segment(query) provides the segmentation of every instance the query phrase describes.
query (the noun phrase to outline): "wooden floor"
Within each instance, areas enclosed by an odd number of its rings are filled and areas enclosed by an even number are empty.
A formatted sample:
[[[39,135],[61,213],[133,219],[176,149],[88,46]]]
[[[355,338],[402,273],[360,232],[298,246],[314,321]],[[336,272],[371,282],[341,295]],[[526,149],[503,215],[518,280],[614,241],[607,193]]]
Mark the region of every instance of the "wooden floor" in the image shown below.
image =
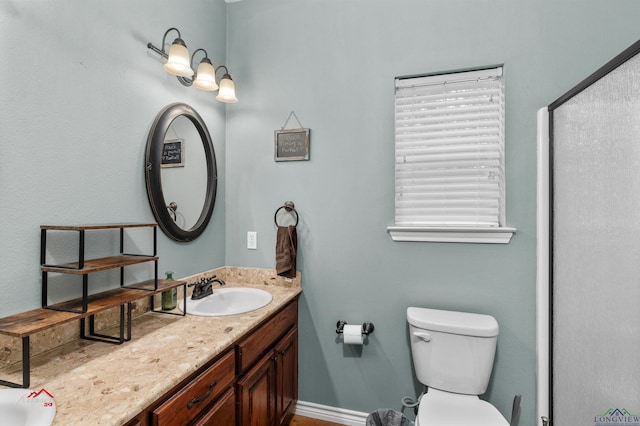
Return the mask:
[[[342,426],[341,424],[329,422],[321,420],[295,415],[289,424],[289,426]]]

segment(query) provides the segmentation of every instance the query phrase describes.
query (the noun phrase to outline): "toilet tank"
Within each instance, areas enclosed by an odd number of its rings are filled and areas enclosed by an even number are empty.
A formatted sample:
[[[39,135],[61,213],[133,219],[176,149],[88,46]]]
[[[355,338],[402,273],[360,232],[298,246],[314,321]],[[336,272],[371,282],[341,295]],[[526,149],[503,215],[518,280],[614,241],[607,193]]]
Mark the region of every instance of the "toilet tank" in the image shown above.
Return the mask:
[[[492,316],[486,315],[413,307],[408,307],[407,312],[407,320],[409,324],[412,356],[416,375],[419,381],[429,387],[449,392],[472,395],[481,395],[486,391],[492,371],[499,327],[497,321]]]

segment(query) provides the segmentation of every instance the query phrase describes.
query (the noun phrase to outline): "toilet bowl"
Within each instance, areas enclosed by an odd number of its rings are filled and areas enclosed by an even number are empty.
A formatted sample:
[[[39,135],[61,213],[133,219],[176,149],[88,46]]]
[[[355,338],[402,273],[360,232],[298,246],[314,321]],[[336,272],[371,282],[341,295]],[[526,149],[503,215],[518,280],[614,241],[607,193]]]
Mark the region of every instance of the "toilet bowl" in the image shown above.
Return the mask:
[[[509,424],[499,411],[492,405],[474,395],[453,394],[435,389],[430,389],[428,393],[422,396],[415,425],[418,426],[509,426]]]
[[[486,391],[491,375],[499,329],[497,321],[491,316],[487,315],[413,307],[408,307],[407,312],[407,320],[409,324],[412,356],[417,378],[428,388],[428,392],[422,396],[416,419],[416,426],[509,426],[508,422],[494,406],[478,397]]]

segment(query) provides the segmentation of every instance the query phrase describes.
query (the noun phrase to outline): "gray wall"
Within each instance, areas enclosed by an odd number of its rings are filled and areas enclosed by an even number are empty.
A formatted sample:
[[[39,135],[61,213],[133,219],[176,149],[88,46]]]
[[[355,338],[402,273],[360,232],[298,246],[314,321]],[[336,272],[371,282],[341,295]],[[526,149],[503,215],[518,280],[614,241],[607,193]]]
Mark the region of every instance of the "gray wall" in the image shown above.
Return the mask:
[[[240,103],[227,110],[227,195],[226,260],[229,265],[273,267],[275,228],[272,214],[285,200],[293,200],[302,218],[299,227],[299,269],[304,273],[300,333],[300,399],[365,412],[381,407],[400,408],[400,397],[421,391],[413,376],[405,316],[406,306],[421,306],[487,313],[496,316],[501,328],[492,385],[485,396],[509,418],[513,394],[523,394],[521,426],[535,423],[535,113],[640,37],[637,1],[511,1],[412,0],[379,1],[361,0],[273,1],[245,0],[228,6],[228,58],[234,69]],[[507,116],[507,224],[519,228],[510,245],[485,245],[438,243],[393,243],[385,230],[393,221],[393,77],[503,63],[505,71]],[[273,159],[273,131],[280,128],[292,109],[305,127],[311,128],[311,160],[307,162],[275,163]],[[377,328],[360,354],[342,346],[333,329],[340,318],[352,323],[372,321]],[[246,231],[258,231],[258,251],[246,250]]]
[[[219,0],[164,1],[140,0],[0,0],[0,30],[3,42],[0,72],[0,227],[2,316],[40,306],[39,225],[153,220],[145,194],[142,165],[147,134],[157,111],[176,100],[189,103],[203,116],[214,139],[220,173],[219,196],[212,224],[199,240],[183,246],[159,234],[160,272],[173,268],[177,277],[223,265],[274,267],[274,212],[285,200],[293,200],[301,214],[299,268],[304,275],[301,311],[300,396],[302,400],[362,411],[383,407],[399,408],[399,398],[420,391],[413,378],[404,314],[407,306],[416,305],[490,313],[500,321],[501,333],[492,386],[486,397],[508,415],[513,394],[523,394],[522,425],[534,424],[535,142],[535,112],[639,38],[640,8],[635,0],[602,1],[322,0],[246,0],[226,6]],[[499,63],[505,63],[507,95],[507,224],[519,228],[510,245],[392,243],[385,229],[393,220],[393,77]],[[205,47],[216,64],[228,62],[241,102],[226,108],[212,99],[213,95],[182,86],[162,69],[160,57],[147,51],[146,42],[159,44],[166,28],[178,26],[190,48]],[[280,128],[292,109],[312,132],[311,162],[273,162],[273,131]],[[352,323],[371,320],[377,328],[362,353],[343,348],[333,331],[339,318]],[[258,231],[258,250],[246,250],[246,231]]]
[[[158,110],[171,103],[181,101],[192,105],[203,117],[213,138],[220,173],[219,196],[212,223],[201,238],[190,244],[177,244],[158,231],[159,271],[174,270],[177,278],[224,264],[225,106],[214,100],[215,95],[183,86],[162,68],[163,60],[145,47],[148,41],[160,46],[165,30],[173,26],[178,27],[190,48],[204,47],[216,65],[224,62],[226,51],[226,7],[223,1],[192,0],[186,8],[183,1],[125,0],[100,1],[96,0],[0,0],[0,32],[4,46],[0,53],[0,268],[0,317],[40,306],[39,229],[40,224],[80,224],[153,221],[145,189],[143,164],[147,135]],[[112,277],[99,274],[90,278],[90,290],[94,291]],[[100,248],[104,252],[118,248],[116,241],[107,238],[110,246]],[[92,238],[89,251],[101,244],[100,238]],[[61,289],[52,287],[52,298]],[[57,251],[54,240],[50,238],[53,252]]]

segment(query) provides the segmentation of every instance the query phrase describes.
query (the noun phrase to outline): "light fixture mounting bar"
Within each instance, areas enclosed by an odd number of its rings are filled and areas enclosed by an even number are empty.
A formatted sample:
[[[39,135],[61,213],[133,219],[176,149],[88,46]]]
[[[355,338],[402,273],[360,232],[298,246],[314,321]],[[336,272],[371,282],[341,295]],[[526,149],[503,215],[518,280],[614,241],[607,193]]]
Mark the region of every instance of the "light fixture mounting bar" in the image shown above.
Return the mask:
[[[168,58],[168,54],[166,53],[164,48],[166,41],[167,35],[172,31],[176,31],[178,35],[178,39],[181,39],[181,35],[180,31],[176,28],[175,27],[171,27],[164,33],[160,49],[156,47],[150,42],[147,45],[148,48],[159,54],[165,58],[166,59]]]
[[[159,49],[150,42],[147,45],[147,47],[156,53],[160,55],[164,58],[166,59],[168,58],[168,54],[163,50]]]

